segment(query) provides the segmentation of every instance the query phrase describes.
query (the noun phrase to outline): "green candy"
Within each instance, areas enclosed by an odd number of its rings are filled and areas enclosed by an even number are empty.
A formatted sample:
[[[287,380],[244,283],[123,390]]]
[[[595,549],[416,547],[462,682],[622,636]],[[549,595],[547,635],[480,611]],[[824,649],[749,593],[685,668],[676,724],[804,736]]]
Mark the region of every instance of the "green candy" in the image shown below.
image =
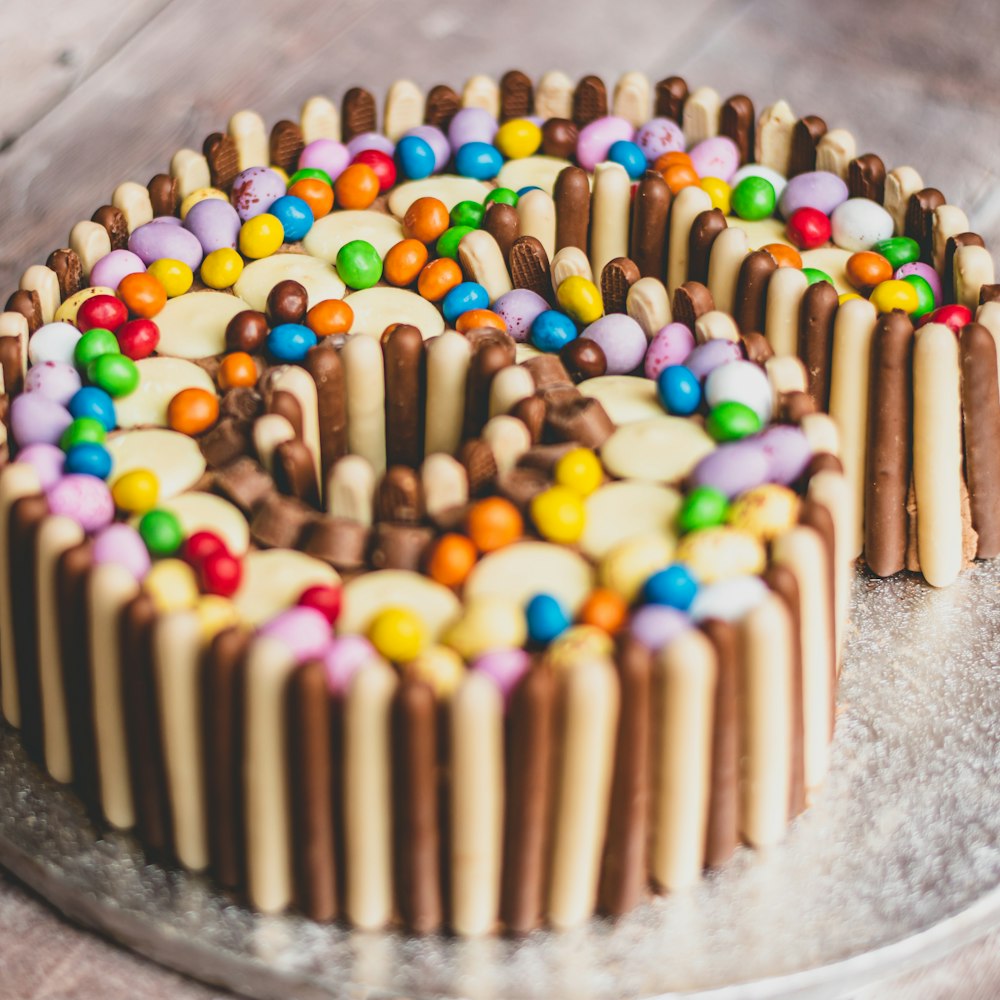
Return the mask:
[[[318,168],[301,168],[291,175],[288,180],[288,189],[298,181],[304,179],[317,179],[332,187],[333,185],[333,180],[327,172]]]
[[[519,199],[517,193],[512,189],[503,187],[499,187],[491,191],[485,198],[483,204],[487,206],[493,203],[501,203],[516,207]]]
[[[338,273],[347,286],[355,290],[365,289],[376,285],[382,276],[383,266],[382,260],[374,245],[364,240],[354,240],[345,244],[337,254],[336,265]]]
[[[879,254],[888,260],[894,271],[905,264],[918,261],[920,257],[920,247],[916,241],[909,237],[901,236],[887,238],[876,243],[872,248],[874,252]]]
[[[175,514],[167,510],[154,508],[142,516],[138,526],[138,530],[142,539],[150,553],[155,556],[170,556],[178,550],[184,540],[184,532],[180,521]]]
[[[913,319],[918,319],[931,312],[936,308],[936,304],[932,287],[924,277],[914,274],[904,276],[903,280],[908,283],[916,290],[918,298],[918,307],[910,314]]]
[[[815,268],[803,267],[802,272],[807,278],[808,285],[812,285],[822,281],[833,283],[831,276],[819,269]]]
[[[683,534],[715,526],[725,522],[728,512],[728,500],[724,493],[710,486],[698,486],[685,497],[677,517],[677,529]]]
[[[458,202],[452,209],[450,215],[450,220],[453,226],[468,227],[474,229],[481,225],[486,211],[482,204],[469,200]]]
[[[106,430],[103,424],[95,418],[85,417],[75,418],[63,433],[60,439],[60,447],[67,452],[73,446],[84,443],[91,443],[102,444],[106,438]]]
[[[120,353],[120,347],[114,334],[109,330],[102,328],[94,328],[83,334],[74,349],[74,361],[78,367],[85,367],[102,355]]]
[[[113,399],[125,396],[135,391],[139,383],[140,373],[134,361],[124,355],[107,353],[98,357],[87,366],[87,377],[91,383],[106,391]]]
[[[760,220],[771,216],[774,212],[776,204],[776,197],[773,185],[764,178],[750,175],[744,178],[731,193],[731,211],[740,218],[749,221]]]
[[[706,430],[718,442],[736,441],[758,432],[761,427],[761,421],[757,413],[747,405],[734,401],[721,402],[711,410],[706,421]]]
[[[436,244],[436,251],[439,257],[448,257],[457,261],[459,243],[467,233],[474,231],[473,227],[462,225],[453,225],[440,236]]]

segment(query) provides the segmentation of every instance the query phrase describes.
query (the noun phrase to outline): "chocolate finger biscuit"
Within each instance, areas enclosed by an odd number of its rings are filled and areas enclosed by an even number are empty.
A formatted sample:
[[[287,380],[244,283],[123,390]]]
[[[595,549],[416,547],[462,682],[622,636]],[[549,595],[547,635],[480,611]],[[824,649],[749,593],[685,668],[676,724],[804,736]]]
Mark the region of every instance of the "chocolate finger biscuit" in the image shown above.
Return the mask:
[[[752,100],[744,95],[734,95],[726,100],[720,111],[720,134],[730,138],[736,145],[739,152],[741,165],[751,161],[755,146],[755,112]]]
[[[519,70],[509,70],[501,78],[499,86],[500,92],[500,122],[502,123],[511,119],[522,118],[532,114],[534,110],[534,98],[532,81],[525,73]]]
[[[377,109],[375,99],[371,93],[361,87],[355,87],[348,90],[344,96],[341,109],[341,118],[342,140],[346,143],[359,134],[375,131],[377,124]]]
[[[640,272],[634,261],[626,257],[619,257],[608,262],[601,273],[600,282],[600,288],[604,305],[605,313],[625,313],[628,292],[631,287],[640,277]]]
[[[840,299],[835,288],[830,282],[820,281],[808,287],[803,295],[800,310],[798,353],[806,367],[808,375],[808,391],[822,411],[828,410],[833,348],[833,326]]]
[[[541,242],[533,236],[519,236],[510,247],[509,266],[512,283],[515,288],[529,289],[546,298],[551,296],[551,275],[549,258]]]
[[[575,246],[585,251],[588,247],[591,193],[589,178],[586,171],[576,166],[567,166],[557,176],[553,191],[556,215],[556,251],[568,246]]]
[[[388,465],[407,465],[413,468],[418,467],[423,457],[424,425],[426,381],[426,359],[422,335],[417,328],[409,325],[396,325],[383,339],[383,349],[385,380],[386,440],[386,459]]]
[[[608,100],[606,88],[604,82],[595,75],[586,75],[579,82],[574,92],[572,116],[575,124],[581,127],[599,118],[607,116],[608,112]]]
[[[640,180],[633,198],[630,248],[629,253],[638,268],[640,276],[662,279],[665,272],[667,231],[671,199],[670,189],[662,175],[654,171],[647,171]]]
[[[659,117],[666,117],[678,123],[682,122],[683,108],[689,91],[687,82],[681,76],[671,76],[657,82],[654,89],[655,95],[655,115]]]
[[[817,148],[820,141],[828,131],[826,121],[817,115],[809,115],[797,121],[792,134],[792,143],[789,167],[789,177],[814,171],[817,167]]]
[[[326,482],[333,464],[347,451],[347,423],[346,400],[343,365],[338,351],[331,346],[321,344],[309,350],[306,357],[306,368],[316,385],[322,482]]]
[[[772,255],[765,250],[756,250],[746,256],[740,269],[736,292],[735,313],[734,317],[741,333],[762,332],[765,328],[767,289],[771,278],[778,266]]]

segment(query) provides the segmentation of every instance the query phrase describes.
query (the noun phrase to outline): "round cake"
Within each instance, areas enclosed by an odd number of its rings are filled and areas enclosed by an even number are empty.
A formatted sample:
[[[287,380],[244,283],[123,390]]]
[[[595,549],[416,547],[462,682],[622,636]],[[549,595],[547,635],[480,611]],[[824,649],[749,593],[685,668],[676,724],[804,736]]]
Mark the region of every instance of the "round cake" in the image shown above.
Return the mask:
[[[908,166],[892,168],[816,116],[797,117],[783,100],[757,114],[750,99],[627,72],[609,94],[600,78],[515,72],[428,91],[402,80],[388,88],[380,128],[374,95],[355,87],[337,105],[319,96],[269,131],[256,112],[240,111],[198,151],[184,148],[146,185],[126,181],[45,262],[28,267],[0,317],[3,434],[0,508],[0,708],[32,757],[78,793],[99,828],[133,831],[150,859],[204,873],[254,908],[373,928],[478,935],[571,927],[694,882],[738,848],[772,846],[822,787],[833,730],[839,654],[856,560],[878,577],[909,569],[944,587],[975,559],[1000,555],[1000,295],[990,255],[962,212]]]

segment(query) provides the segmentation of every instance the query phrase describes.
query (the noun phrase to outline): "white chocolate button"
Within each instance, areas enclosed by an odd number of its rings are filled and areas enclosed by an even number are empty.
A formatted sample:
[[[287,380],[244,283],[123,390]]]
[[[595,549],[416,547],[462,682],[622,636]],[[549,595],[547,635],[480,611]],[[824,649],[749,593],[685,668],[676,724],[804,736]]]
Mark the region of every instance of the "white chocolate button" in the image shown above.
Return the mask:
[[[541,188],[548,194],[552,194],[557,177],[562,170],[571,165],[570,161],[559,157],[537,155],[507,161],[498,173],[497,182],[499,186],[508,188],[516,192],[525,187],[534,186]]]
[[[454,175],[442,174],[403,183],[396,187],[389,196],[388,207],[393,216],[401,220],[413,202],[422,197],[435,197],[444,203],[449,212],[461,201],[471,200],[481,204],[492,188],[477,179]]]
[[[238,296],[216,291],[200,291],[171,298],[154,319],[161,333],[157,349],[159,355],[190,359],[197,359],[216,355],[225,352],[225,331],[230,320],[238,313],[249,308],[248,304]]]
[[[205,472],[206,463],[197,442],[189,436],[170,430],[153,428],[129,430],[114,433],[108,437],[106,445],[114,464],[108,481],[112,483],[124,473],[137,469],[150,470],[159,482],[159,499],[169,499],[193,487]]]
[[[606,469],[616,477],[668,483],[680,482],[699,461],[714,450],[715,445],[710,436],[694,422],[680,417],[662,416],[628,424],[617,429],[602,446],[600,454]]]
[[[409,324],[418,328],[425,340],[443,332],[445,328],[444,319],[434,305],[414,292],[405,289],[377,286],[352,293],[344,299],[352,307],[354,318],[350,333],[362,333],[379,337],[388,326],[395,323]]]
[[[857,292],[846,276],[846,263],[852,255],[852,251],[830,246],[802,252],[803,268],[816,268],[825,272],[831,278],[836,289],[839,294]]]
[[[284,280],[295,280],[306,288],[310,307],[326,299],[338,299],[343,296],[346,286],[333,267],[325,261],[307,254],[280,253],[248,263],[234,286],[234,292],[247,303],[252,310],[265,311],[268,295],[275,285]]]
[[[658,536],[673,539],[675,534],[673,526],[681,503],[681,496],[676,490],[652,483],[632,480],[623,480],[600,487],[585,500],[586,524],[580,543],[581,551],[596,561],[601,559],[617,545],[636,536]]]
[[[480,598],[495,597],[504,598],[523,606],[538,593],[551,594],[561,601],[572,615],[576,613],[592,589],[593,583],[593,571],[587,561],[569,548],[539,541],[524,541],[505,547],[487,555],[474,567],[466,582],[463,595],[467,603]]]
[[[295,603],[304,590],[313,586],[336,586],[341,578],[329,565],[301,552],[284,548],[250,552],[243,561],[243,578],[233,600],[242,617],[252,625],[261,625]]]
[[[390,248],[403,239],[402,227],[398,221],[386,213],[367,210],[349,210],[333,212],[316,221],[302,241],[302,245],[308,254],[334,265],[338,253],[345,244],[354,240],[363,240],[371,243],[383,259]]]
[[[216,389],[212,379],[204,369],[190,361],[178,358],[157,356],[139,360],[136,364],[140,377],[138,386],[134,392],[115,401],[115,411],[118,427],[129,428],[140,426],[168,426],[167,409],[170,402],[177,393],[187,388],[201,388],[215,395]]]
[[[187,537],[197,531],[209,531],[219,536],[233,556],[243,557],[249,549],[249,526],[243,513],[230,502],[216,495],[200,491],[191,491],[179,495],[159,505],[177,516]]]
[[[613,422],[619,426],[640,420],[662,416],[664,412],[658,398],[656,382],[648,378],[625,375],[606,375],[585,380],[577,386],[582,394],[599,400]]]
[[[383,609],[391,607],[407,608],[419,617],[427,631],[429,642],[436,642],[443,631],[461,615],[461,604],[451,590],[417,573],[404,570],[379,570],[355,578],[344,586],[342,610],[336,626],[338,634],[362,634],[366,632],[373,618]]]
[[[741,229],[746,233],[749,247],[752,251],[771,243],[779,243],[789,246],[793,246],[786,234],[786,224],[781,220],[773,217],[757,220],[746,220],[733,216],[729,216],[726,221],[730,227],[736,227]]]

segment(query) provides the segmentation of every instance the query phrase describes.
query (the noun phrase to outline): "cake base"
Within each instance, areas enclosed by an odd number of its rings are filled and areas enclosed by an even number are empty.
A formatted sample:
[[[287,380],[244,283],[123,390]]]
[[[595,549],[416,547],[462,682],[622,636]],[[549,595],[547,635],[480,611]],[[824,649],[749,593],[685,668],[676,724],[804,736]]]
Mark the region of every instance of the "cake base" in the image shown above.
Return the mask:
[[[259,998],[506,997],[644,997],[701,990],[714,997],[834,996],[853,986],[936,959],[1000,922],[1000,787],[994,779],[1000,760],[1000,561],[979,565],[948,590],[935,591],[911,576],[880,582],[860,575],[855,582],[830,777],[817,803],[793,825],[784,844],[769,852],[740,851],[728,867],[687,893],[655,899],[615,925],[598,920],[576,932],[479,941],[353,933],[292,917],[260,917],[233,903],[200,878],[148,863],[130,837],[114,835],[96,841],[79,802],[28,761],[11,729],[0,731],[0,863],[68,916],[177,971]]]

